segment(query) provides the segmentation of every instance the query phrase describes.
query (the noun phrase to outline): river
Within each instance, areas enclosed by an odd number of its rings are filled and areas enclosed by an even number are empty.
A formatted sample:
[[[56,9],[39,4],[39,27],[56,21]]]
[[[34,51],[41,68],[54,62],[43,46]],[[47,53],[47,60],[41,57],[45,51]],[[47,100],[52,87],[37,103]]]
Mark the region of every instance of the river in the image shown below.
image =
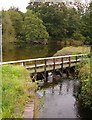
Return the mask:
[[[62,80],[56,83],[50,84],[49,87],[44,86],[42,90],[37,91],[37,94],[43,99],[43,103],[40,107],[39,114],[39,118],[78,118],[78,120],[81,120],[81,118],[92,118],[92,111],[84,110],[78,102],[76,97],[78,93],[78,86],[79,80],[77,79],[60,79]]]
[[[62,45],[58,43],[54,42],[51,42],[53,43],[49,43],[48,45],[41,45],[35,44],[37,45],[33,44],[30,44],[32,43],[28,44],[8,44],[4,47],[3,48],[3,52],[2,52],[3,54],[2,59],[3,57],[3,61],[7,61],[18,60],[26,59],[35,58],[44,57],[48,57],[52,56],[60,49],[62,49]]]

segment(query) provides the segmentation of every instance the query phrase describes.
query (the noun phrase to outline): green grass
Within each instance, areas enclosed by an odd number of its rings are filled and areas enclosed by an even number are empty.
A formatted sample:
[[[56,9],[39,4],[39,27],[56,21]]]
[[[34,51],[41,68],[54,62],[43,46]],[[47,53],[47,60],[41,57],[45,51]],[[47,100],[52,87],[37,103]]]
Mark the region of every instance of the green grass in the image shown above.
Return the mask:
[[[29,94],[29,90],[34,89],[33,85],[30,85],[27,83],[31,81],[28,71],[24,68],[20,66],[7,65],[3,65],[2,68],[2,118],[22,118],[23,113],[25,105],[25,104],[33,99],[33,96]]]
[[[54,54],[54,56],[58,56],[67,55],[80,54],[85,54],[90,52],[90,48],[85,46],[78,46],[76,47],[72,46],[68,46],[70,47],[65,47],[62,49],[58,51],[56,51],[58,52]]]

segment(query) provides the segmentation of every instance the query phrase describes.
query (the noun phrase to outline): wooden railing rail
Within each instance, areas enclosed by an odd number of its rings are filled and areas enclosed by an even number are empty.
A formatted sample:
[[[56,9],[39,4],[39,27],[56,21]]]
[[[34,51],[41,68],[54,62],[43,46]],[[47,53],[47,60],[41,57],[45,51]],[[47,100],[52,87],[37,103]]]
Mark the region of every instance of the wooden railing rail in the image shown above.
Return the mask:
[[[62,58],[60,59],[69,58],[70,59],[72,57],[76,57],[76,61],[78,57],[83,56],[81,57],[89,55],[87,54],[78,54],[76,55],[72,55],[60,56],[52,57],[40,58],[30,59],[22,60],[14,61],[4,62],[0,62],[0,65],[9,64],[15,64],[19,63],[20,64],[23,66],[24,63],[28,62],[32,62],[37,61],[35,62],[45,60],[49,60],[53,59],[51,60],[56,59]]]

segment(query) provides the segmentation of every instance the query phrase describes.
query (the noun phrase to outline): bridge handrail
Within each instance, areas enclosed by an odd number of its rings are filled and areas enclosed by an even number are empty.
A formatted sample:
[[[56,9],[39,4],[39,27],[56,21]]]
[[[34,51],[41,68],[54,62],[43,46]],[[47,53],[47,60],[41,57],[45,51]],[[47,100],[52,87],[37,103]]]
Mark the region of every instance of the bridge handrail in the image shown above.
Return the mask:
[[[64,63],[62,64],[69,63],[69,61],[65,61],[63,62],[56,62],[55,65],[58,65]],[[37,64],[36,68],[37,67],[42,67],[46,65],[44,64]],[[32,66],[26,66],[26,68],[35,68],[35,65],[30,65]],[[53,62],[51,63],[46,64],[47,66],[51,66],[55,64]],[[76,60],[72,60],[71,63],[76,62]],[[80,59],[78,59],[77,62],[80,62]]]
[[[28,62],[36,61],[47,60],[54,59],[58,58],[56,59],[61,58],[65,58],[77,56],[77,57],[80,56],[87,56],[89,54],[79,54],[75,55],[71,55],[59,56],[53,57],[39,58],[32,59],[20,60],[14,61],[4,62],[0,62],[0,65],[9,64],[19,63]]]

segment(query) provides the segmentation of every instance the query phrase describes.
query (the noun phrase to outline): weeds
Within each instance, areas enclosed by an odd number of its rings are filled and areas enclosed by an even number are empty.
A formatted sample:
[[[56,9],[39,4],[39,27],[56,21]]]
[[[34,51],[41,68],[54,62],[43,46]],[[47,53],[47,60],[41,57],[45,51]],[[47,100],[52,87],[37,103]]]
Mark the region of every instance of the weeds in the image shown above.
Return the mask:
[[[34,85],[31,85],[27,83],[32,81],[31,80],[28,72],[25,68],[24,68],[20,66],[7,65],[3,65],[2,68],[2,118],[22,118],[23,113],[26,102],[31,101],[33,98],[33,94],[29,94],[29,91],[34,88]]]

